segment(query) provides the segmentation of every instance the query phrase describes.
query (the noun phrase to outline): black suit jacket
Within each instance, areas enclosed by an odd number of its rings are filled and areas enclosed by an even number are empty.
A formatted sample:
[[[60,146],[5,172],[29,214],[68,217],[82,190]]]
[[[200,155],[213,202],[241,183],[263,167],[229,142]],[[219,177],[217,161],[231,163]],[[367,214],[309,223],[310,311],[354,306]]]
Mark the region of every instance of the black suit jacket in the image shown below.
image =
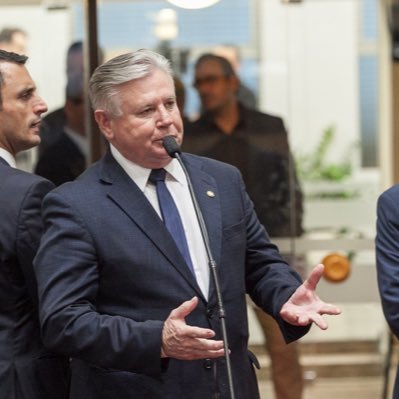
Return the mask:
[[[104,159],[90,167],[76,180],[58,187],[45,198],[43,207],[46,229],[35,263],[38,280],[42,329],[45,342],[52,348],[73,357],[72,399],[131,399],[180,399],[229,398],[225,359],[211,360],[182,361],[174,359],[162,361],[160,357],[163,323],[173,308],[196,295],[199,299],[198,307],[186,318],[187,324],[214,329],[217,339],[222,339],[214,283],[210,282],[209,297],[205,298],[167,229],[141,190],[127,175],[111,155],[107,154]],[[183,158],[191,178],[208,231],[212,252],[217,265],[226,312],[226,320],[237,399],[259,399],[252,355],[248,351],[248,324],[246,310],[246,292],[260,306],[276,318],[287,341],[293,341],[309,330],[288,325],[278,316],[282,305],[301,283],[299,277],[281,258],[275,246],[270,243],[245,191],[239,171],[234,167],[212,160],[184,154]],[[210,190],[216,195],[208,196]]]
[[[222,161],[236,166],[241,172],[248,192],[255,205],[256,212],[260,220],[272,237],[297,236],[302,235],[303,199],[302,192],[295,171],[295,167],[290,153],[287,133],[281,118],[252,109],[240,105],[239,111],[240,119],[238,123],[230,134],[224,134],[215,123],[212,114],[205,113],[194,123],[187,122],[184,127],[185,133],[183,145],[183,150]]]
[[[63,106],[47,114],[43,119],[40,130],[41,141],[38,147],[38,151],[39,157],[46,151],[48,147],[55,143],[63,133],[64,126],[66,125],[66,117],[65,112]]]
[[[54,187],[50,182],[39,177],[10,167],[4,160],[0,158],[0,294],[0,399],[50,399],[67,397],[68,363],[66,358],[57,356],[45,349],[41,341],[37,307],[37,295],[36,282],[32,262],[38,247],[42,229],[41,215],[40,213],[42,198]]]
[[[69,181],[73,180],[85,170],[86,166],[86,160],[84,155],[73,141],[63,132],[55,142],[47,147],[45,151],[39,157],[38,162],[35,168],[35,173],[51,181],[57,186]]]

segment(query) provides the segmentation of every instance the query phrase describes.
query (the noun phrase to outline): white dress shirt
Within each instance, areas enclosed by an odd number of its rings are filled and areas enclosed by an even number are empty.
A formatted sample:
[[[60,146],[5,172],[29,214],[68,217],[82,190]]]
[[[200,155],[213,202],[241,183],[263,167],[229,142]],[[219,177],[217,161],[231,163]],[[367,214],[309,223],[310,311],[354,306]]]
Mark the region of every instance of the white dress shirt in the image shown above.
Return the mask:
[[[0,148],[0,157],[4,159],[11,167],[16,168],[16,162],[15,158],[11,153],[6,150],[2,148]]]
[[[176,159],[172,159],[170,163],[164,168],[167,172],[165,180],[165,183],[175,202],[181,218],[193,266],[198,284],[205,298],[208,298],[209,284],[210,275],[207,255],[199,225],[191,198],[186,177],[179,163]],[[111,145],[111,152],[115,159],[144,194],[161,218],[162,218],[156,192],[156,187],[148,181],[151,169],[144,168],[126,159],[115,147]]]

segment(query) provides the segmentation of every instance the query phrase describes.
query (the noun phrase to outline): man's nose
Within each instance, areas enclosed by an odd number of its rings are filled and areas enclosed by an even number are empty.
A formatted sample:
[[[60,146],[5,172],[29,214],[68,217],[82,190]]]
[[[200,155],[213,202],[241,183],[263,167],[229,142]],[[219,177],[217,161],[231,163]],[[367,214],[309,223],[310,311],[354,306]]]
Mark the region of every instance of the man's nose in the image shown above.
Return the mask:
[[[172,123],[172,118],[170,114],[167,109],[163,106],[161,106],[159,112],[159,122],[164,125],[168,125]]]
[[[47,111],[48,109],[47,105],[44,100],[40,97],[38,96],[35,101],[34,106],[34,110],[35,114],[39,114],[39,115]]]

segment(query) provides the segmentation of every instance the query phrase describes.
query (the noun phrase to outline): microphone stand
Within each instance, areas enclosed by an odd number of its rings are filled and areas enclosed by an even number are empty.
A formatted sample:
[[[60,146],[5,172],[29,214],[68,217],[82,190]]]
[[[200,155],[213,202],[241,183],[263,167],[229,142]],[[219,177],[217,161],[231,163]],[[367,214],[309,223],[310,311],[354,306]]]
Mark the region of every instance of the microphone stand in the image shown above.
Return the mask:
[[[198,204],[192,185],[188,172],[182,160],[178,150],[171,154],[176,158],[181,166],[186,176],[190,194],[191,196],[195,211],[199,224],[205,247],[208,259],[208,264],[214,281],[219,311],[219,317],[221,325],[222,335],[224,346],[229,389],[231,399],[235,399],[233,380],[232,373],[228,343],[227,332],[225,320],[225,313],[217,271],[217,266],[215,261],[213,258],[209,242],[209,238],[203,216]],[[170,154],[168,150],[169,156]]]

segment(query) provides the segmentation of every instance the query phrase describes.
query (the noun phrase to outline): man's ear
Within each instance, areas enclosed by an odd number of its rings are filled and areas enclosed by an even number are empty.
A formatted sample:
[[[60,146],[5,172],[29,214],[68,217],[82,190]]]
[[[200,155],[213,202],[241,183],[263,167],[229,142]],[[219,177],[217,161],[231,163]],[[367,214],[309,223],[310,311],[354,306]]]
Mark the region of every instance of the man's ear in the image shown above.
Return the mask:
[[[104,135],[107,140],[109,141],[113,139],[114,135],[112,127],[112,120],[110,117],[108,112],[104,110],[99,109],[94,111],[94,117],[99,127],[99,128]]]

